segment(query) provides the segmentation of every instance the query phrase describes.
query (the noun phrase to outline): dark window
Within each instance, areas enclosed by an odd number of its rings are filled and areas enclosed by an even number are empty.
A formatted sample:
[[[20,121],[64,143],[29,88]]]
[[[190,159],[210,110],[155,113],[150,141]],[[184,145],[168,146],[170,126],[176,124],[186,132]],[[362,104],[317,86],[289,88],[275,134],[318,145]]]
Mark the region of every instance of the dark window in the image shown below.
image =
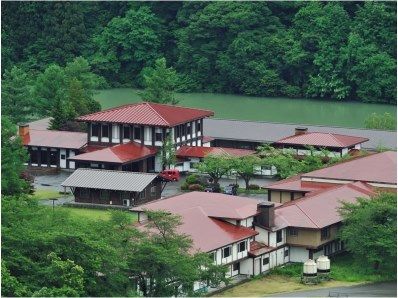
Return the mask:
[[[192,128],[191,123],[188,123],[187,126],[187,134],[191,135],[192,133]]]
[[[31,148],[33,149],[30,152],[30,160],[32,164],[38,164],[38,152],[37,148],[33,148],[35,149]]]
[[[102,127],[102,137],[107,138],[109,137],[109,126],[107,124],[103,124]]]
[[[50,164],[54,166],[56,166],[57,165],[58,157],[57,151],[55,151],[51,150],[50,153]]]
[[[264,259],[263,257],[263,265],[265,265],[269,264],[269,257],[265,257]]]
[[[180,133],[179,126],[176,126],[175,128],[175,132],[176,138],[179,138],[180,137]]]
[[[108,200],[110,196],[109,190],[100,190],[100,199],[103,200]]]
[[[91,126],[91,135],[97,137],[99,137],[99,124],[96,124],[92,123]]]
[[[287,257],[289,256],[289,249],[286,249],[284,253],[284,256]]]
[[[231,247],[229,246],[227,247],[226,247],[222,249],[222,258],[226,258],[230,256],[231,254]]]
[[[294,237],[298,236],[298,229],[296,228],[288,228],[288,235],[291,236],[296,236]]]
[[[185,136],[186,134],[186,126],[184,125],[181,126],[182,130],[181,128],[182,132],[182,136]]]
[[[242,252],[246,250],[246,241],[241,241],[243,242],[238,243],[238,252]]]
[[[130,192],[123,191],[121,192],[120,193],[120,198],[123,200],[129,200],[130,198]]]
[[[66,159],[66,155],[65,154],[61,154],[61,159],[64,160]]]
[[[160,130],[160,132],[156,132],[155,135],[155,141],[162,141],[163,139],[163,134]]]
[[[213,252],[209,253],[209,256],[212,261],[216,262],[216,252]]]
[[[234,263],[233,266],[233,271],[239,271],[240,269],[240,263],[238,262],[236,263]]]
[[[84,199],[88,199],[90,196],[90,190],[86,188],[80,188],[80,197]]]
[[[128,126],[123,126],[123,138],[126,139],[130,139],[130,127]]]
[[[290,196],[291,201],[295,200],[294,199],[294,193],[292,192],[291,191]]]
[[[151,193],[151,197],[157,196],[156,195],[156,185],[151,186],[151,190],[150,188]]]
[[[134,127],[134,139],[139,140],[137,139],[141,139],[141,128],[139,127]]]
[[[48,158],[47,148],[41,148],[41,153],[40,151],[41,157],[41,165],[47,165],[47,156]]]
[[[321,240],[329,239],[330,237],[330,228],[328,227],[321,229]]]
[[[201,131],[201,124],[199,120],[197,123],[197,131]]]
[[[282,230],[278,230],[280,231],[277,231],[276,238],[277,243],[282,242]]]

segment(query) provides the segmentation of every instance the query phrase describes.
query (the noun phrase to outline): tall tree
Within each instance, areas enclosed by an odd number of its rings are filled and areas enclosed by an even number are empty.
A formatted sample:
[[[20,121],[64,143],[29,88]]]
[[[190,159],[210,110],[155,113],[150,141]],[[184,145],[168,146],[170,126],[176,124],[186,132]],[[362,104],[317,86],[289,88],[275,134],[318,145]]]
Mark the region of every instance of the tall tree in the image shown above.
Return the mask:
[[[393,193],[380,193],[369,199],[358,198],[357,203],[344,203],[340,211],[343,217],[343,225],[340,234],[341,239],[344,241],[346,247],[352,254],[360,264],[365,264],[377,270],[384,271],[396,276],[397,244],[397,196]]]
[[[167,104],[168,103],[175,105],[179,102],[175,97],[175,91],[177,83],[177,76],[176,71],[172,68],[167,68],[165,58],[160,58],[155,61],[155,65],[153,69],[148,69],[144,75],[144,84],[145,90],[140,94],[141,98],[145,101]]]
[[[9,120],[7,116],[3,115],[1,118],[1,190],[3,195],[16,195],[29,192],[29,186],[27,181],[23,179],[21,175],[26,168],[24,164],[28,160],[28,156],[26,150],[22,145],[20,137],[15,136],[16,132],[16,126]]]
[[[195,165],[197,169],[200,173],[208,174],[213,180],[213,181],[216,185],[218,182],[222,177],[222,176],[226,175],[230,172],[232,168],[232,164],[231,160],[229,156],[219,155],[207,155],[203,160]]]
[[[249,185],[250,181],[255,175],[255,167],[260,166],[261,166],[262,163],[260,158],[256,156],[252,155],[241,157],[236,157],[232,158],[232,166],[233,168],[236,172],[245,182],[245,186],[247,190],[249,189]]]
[[[144,6],[137,9],[131,9],[127,11],[125,16],[120,16],[113,18],[99,35],[95,37],[96,52],[91,59],[95,71],[97,71],[111,82],[128,83],[137,86],[139,83],[139,75],[141,70],[146,66],[152,65],[155,59],[159,57],[160,47],[160,26],[158,18],[152,13],[149,7]]]
[[[2,88],[1,92],[2,96],[2,109],[3,115],[7,115],[13,123],[23,122],[28,120],[32,113],[33,105],[33,101],[31,89],[31,85],[30,80],[27,74],[20,68],[15,66],[10,70],[6,70],[2,82]]]
[[[205,253],[192,253],[192,240],[188,237],[177,232],[178,226],[182,224],[179,216],[170,214],[162,211],[146,211],[149,219],[149,221],[143,234],[134,241],[128,262],[131,276],[136,280],[139,287],[139,291],[146,297],[194,295],[193,288],[193,282],[205,282],[212,285],[217,285],[222,281],[226,281],[225,276],[226,269],[222,266],[213,265],[213,260]]]

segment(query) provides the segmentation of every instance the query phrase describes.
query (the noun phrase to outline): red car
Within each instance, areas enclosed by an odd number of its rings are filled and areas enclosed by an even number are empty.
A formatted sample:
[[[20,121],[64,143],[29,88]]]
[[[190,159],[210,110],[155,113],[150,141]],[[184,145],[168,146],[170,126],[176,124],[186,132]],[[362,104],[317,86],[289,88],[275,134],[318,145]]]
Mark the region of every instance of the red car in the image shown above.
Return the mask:
[[[159,175],[160,177],[167,181],[178,181],[180,178],[180,173],[179,171],[174,169],[169,169],[171,170],[166,170],[162,171]]]

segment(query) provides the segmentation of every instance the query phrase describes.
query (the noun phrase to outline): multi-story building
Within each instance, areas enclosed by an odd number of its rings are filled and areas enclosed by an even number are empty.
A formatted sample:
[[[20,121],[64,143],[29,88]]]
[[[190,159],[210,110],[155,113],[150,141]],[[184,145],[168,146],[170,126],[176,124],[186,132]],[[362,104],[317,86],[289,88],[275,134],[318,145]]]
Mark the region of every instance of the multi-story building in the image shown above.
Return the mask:
[[[397,165],[397,157],[396,152],[391,151],[381,152],[382,153],[371,154],[361,157],[354,158],[348,161],[340,163],[324,168],[289,178],[263,187],[268,190],[268,200],[282,204],[302,197],[314,191],[328,188],[359,181],[363,182],[376,189],[381,189],[385,191],[396,191],[397,185],[397,175],[396,171]]]

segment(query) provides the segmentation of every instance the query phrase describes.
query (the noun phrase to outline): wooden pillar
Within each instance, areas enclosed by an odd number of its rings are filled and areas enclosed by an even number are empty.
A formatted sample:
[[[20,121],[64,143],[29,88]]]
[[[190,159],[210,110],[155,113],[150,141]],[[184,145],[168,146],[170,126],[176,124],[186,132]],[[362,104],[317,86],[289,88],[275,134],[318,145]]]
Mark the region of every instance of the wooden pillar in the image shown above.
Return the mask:
[[[51,165],[50,159],[51,149],[49,148],[47,148],[47,166],[50,167]]]
[[[155,146],[155,127],[150,128],[152,129],[152,146]]]
[[[69,169],[70,168],[69,161],[68,157],[70,156],[70,149],[66,149],[66,154],[65,152],[66,160],[66,169]]]
[[[107,124],[108,128],[108,133],[109,145],[112,146],[112,124],[107,123],[109,124]]]
[[[87,136],[87,143],[89,143],[91,138],[92,132],[92,123],[90,122],[88,122],[87,127],[88,127]]]
[[[38,154],[37,163],[38,167],[41,167],[41,147],[36,147],[38,148],[37,153]]]
[[[60,168],[60,149],[57,149],[56,153],[57,161],[57,167]]]
[[[121,144],[123,143],[124,133],[124,125],[120,124],[119,125],[119,143]]]
[[[204,134],[203,123],[203,119],[204,118],[200,119],[200,123],[201,133],[200,139],[202,140]]]
[[[148,169],[147,165],[148,159],[144,159],[143,161],[142,159],[142,172],[144,173],[148,172],[147,168]]]
[[[141,145],[144,145],[144,133],[145,131],[144,126],[139,127],[141,128],[141,137],[140,135],[141,139]]]

